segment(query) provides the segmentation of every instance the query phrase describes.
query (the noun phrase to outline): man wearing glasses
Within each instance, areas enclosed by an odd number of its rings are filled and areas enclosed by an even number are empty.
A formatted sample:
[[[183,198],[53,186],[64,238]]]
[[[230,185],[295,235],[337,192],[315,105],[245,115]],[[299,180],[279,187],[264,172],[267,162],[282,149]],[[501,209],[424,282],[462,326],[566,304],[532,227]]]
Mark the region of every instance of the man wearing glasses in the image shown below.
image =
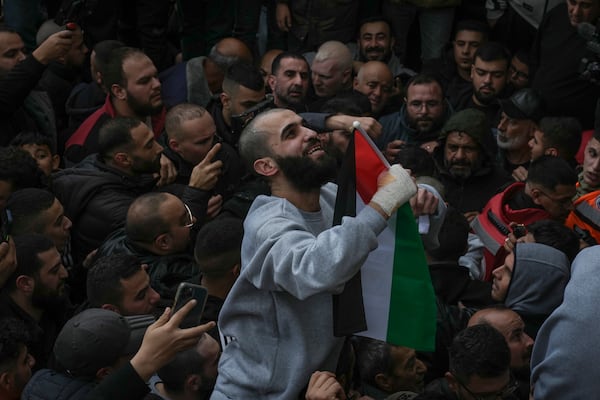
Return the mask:
[[[437,140],[441,128],[451,115],[451,108],[445,99],[442,84],[433,76],[421,74],[412,78],[407,85],[405,103],[399,111],[384,116],[380,119],[383,129],[383,133],[376,143],[389,161],[393,162],[405,144],[418,144],[431,153],[435,147],[433,141]]]
[[[189,207],[177,197],[168,193],[153,192],[141,196],[132,203],[128,210],[125,228],[115,232],[99,247],[97,257],[122,253],[135,255],[142,263],[147,264],[151,287],[159,293],[162,298],[170,299],[174,297],[178,284],[183,281],[199,283],[200,275],[199,269],[194,260],[190,246],[192,233],[196,220]]]

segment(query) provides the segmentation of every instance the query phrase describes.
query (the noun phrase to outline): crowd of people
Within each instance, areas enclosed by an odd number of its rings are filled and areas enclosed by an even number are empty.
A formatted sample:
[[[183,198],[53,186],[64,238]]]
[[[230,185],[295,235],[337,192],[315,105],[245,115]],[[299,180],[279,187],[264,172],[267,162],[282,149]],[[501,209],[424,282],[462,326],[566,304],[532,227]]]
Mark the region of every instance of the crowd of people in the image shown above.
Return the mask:
[[[408,399],[589,399],[598,387],[595,363],[600,354],[591,339],[600,328],[595,308],[600,223],[600,77],[597,73],[600,0],[491,1],[473,0],[352,0],[142,1],[4,0],[0,40],[0,399],[158,399],[169,400],[234,399],[379,400]],[[355,335],[334,335],[339,319],[353,321],[359,309],[341,311],[337,296],[351,286],[397,210],[407,203],[417,220],[436,302],[435,351],[372,339],[354,330]],[[355,127],[363,129],[391,167],[378,175],[376,192],[356,214],[334,223],[339,180]],[[180,283],[202,285],[208,294],[200,322],[182,325],[199,300],[172,309]]]

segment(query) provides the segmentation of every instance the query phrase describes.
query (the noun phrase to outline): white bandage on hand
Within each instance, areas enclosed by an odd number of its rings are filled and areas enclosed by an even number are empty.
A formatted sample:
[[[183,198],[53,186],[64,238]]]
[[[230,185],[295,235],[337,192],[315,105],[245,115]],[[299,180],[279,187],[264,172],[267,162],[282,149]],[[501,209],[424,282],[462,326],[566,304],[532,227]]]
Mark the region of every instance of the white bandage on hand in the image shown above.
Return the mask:
[[[410,175],[401,165],[395,164],[387,171],[382,172],[378,178],[378,190],[370,200],[378,205],[389,217],[403,204],[416,194],[417,188]]]

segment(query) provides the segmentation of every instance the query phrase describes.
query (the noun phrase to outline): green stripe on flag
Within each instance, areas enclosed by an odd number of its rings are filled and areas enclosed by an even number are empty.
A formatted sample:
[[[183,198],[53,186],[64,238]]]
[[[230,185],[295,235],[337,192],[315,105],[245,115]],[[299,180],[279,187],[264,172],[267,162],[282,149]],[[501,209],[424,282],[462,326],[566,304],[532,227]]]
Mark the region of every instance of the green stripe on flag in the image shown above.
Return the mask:
[[[435,296],[423,247],[410,205],[407,203],[397,210],[395,244],[390,310],[388,320],[387,342],[411,348],[421,351],[435,351],[436,315]]]

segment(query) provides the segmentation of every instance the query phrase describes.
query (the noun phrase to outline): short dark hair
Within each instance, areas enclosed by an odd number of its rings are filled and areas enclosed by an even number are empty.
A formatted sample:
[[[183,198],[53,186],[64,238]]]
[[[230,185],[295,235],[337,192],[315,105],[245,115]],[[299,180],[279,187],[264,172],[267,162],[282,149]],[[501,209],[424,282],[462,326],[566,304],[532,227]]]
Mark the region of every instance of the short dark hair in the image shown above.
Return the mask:
[[[10,143],[11,146],[22,147],[20,146],[34,144],[40,146],[47,146],[49,149],[52,155],[56,155],[56,150],[55,145],[53,141],[50,137],[38,132],[28,131],[23,131],[13,138]]]
[[[264,80],[258,67],[252,64],[244,62],[240,62],[232,65],[227,69],[223,82],[223,90],[231,94],[237,87],[242,86],[254,91],[259,91],[264,90]]]
[[[104,80],[104,76],[108,65],[111,60],[111,54],[113,50],[124,47],[126,46],[123,42],[116,40],[104,40],[99,42],[94,45],[93,50],[95,53],[95,69],[103,75],[103,82]]]
[[[507,48],[502,44],[498,42],[487,42],[479,47],[475,52],[473,62],[478,58],[486,62],[490,62],[495,61],[504,60],[506,64],[506,70],[510,66],[511,55]]]
[[[365,337],[358,337],[355,342],[356,358],[356,368],[358,372],[361,383],[365,383],[375,387],[378,387],[374,377],[380,373],[388,375],[392,368],[391,346],[385,342]]]
[[[22,348],[27,345],[31,338],[31,334],[23,321],[15,318],[0,318],[0,373],[13,369],[16,365],[19,354]]]
[[[367,96],[357,91],[353,91],[351,92],[337,95],[326,101],[320,109],[320,113],[333,114],[343,114],[353,116],[363,116],[371,113],[371,105]]]
[[[432,250],[428,250],[428,254],[435,259],[441,261],[456,261],[465,254],[467,247],[467,243],[470,227],[468,222],[464,215],[455,208],[448,206],[442,225],[438,234],[438,239],[440,246]]]
[[[127,59],[137,56],[147,56],[140,49],[129,47],[118,47],[109,52],[108,61],[105,66],[103,74],[103,85],[106,91],[112,96],[111,88],[114,83],[120,86],[125,87],[127,83],[124,76],[123,65]]]
[[[121,308],[123,293],[121,280],[129,278],[141,270],[141,262],[136,256],[127,254],[113,254],[96,259],[87,274],[87,280],[86,284],[88,299],[90,306],[99,308],[106,304],[111,304]]]
[[[561,157],[569,161],[573,160],[577,153],[581,144],[582,128],[581,124],[576,118],[570,117],[545,117],[540,120],[539,127],[543,134],[543,139],[545,147],[554,147],[558,149]]]
[[[406,85],[406,91],[408,91],[408,88],[415,85],[419,85],[430,84],[434,83],[438,85],[440,89],[442,99],[445,98],[443,86],[439,79],[433,75],[424,73],[420,73],[410,78]]]
[[[39,277],[39,272],[43,265],[41,260],[38,255],[55,247],[53,241],[47,237],[39,234],[29,233],[20,235],[14,237],[16,252],[17,267],[6,282],[6,288],[11,292],[16,289],[16,278],[21,275],[24,275],[36,278]]]
[[[25,188],[12,193],[7,202],[6,208],[10,210],[12,217],[11,234],[16,235],[20,235],[28,233],[40,233],[45,227],[40,225],[39,216],[53,205],[56,198],[54,194],[47,190],[36,188]]]
[[[267,110],[259,114],[254,118],[250,122],[244,129],[240,137],[238,146],[241,158],[246,167],[255,174],[254,166],[254,162],[260,158],[274,155],[272,149],[267,144],[269,133],[264,130],[257,127],[258,123],[264,118],[272,113],[281,112],[283,109],[276,108],[274,109]]]
[[[368,23],[383,23],[387,24],[388,27],[390,32],[390,37],[394,37],[395,35],[392,23],[391,24],[390,20],[381,15],[375,15],[363,19],[359,21],[357,33],[357,37],[359,37],[362,26]]]
[[[577,234],[565,226],[564,224],[554,220],[545,219],[537,221],[527,226],[528,231],[533,235],[535,242],[547,245],[555,248],[565,253],[565,254],[571,263],[573,261],[580,249],[580,242]]]
[[[531,62],[531,59],[529,51],[525,49],[519,49],[519,50],[515,52],[513,56],[515,57],[521,62],[525,64],[529,67]]]
[[[221,217],[208,222],[198,231],[194,249],[194,254],[196,262],[199,266],[201,271],[204,275],[221,276],[228,272],[237,263],[241,263],[241,246],[243,235],[243,223],[241,219],[230,217]]]
[[[111,159],[112,155],[111,153],[117,150],[126,151],[130,151],[133,143],[131,132],[134,128],[138,127],[142,122],[136,118],[126,117],[116,117],[108,120],[102,125],[99,131],[98,142],[98,151],[99,157],[105,161]]]
[[[289,58],[304,61],[307,66],[310,72],[310,66],[308,62],[304,56],[298,53],[293,52],[289,51],[284,51],[276,56],[272,61],[271,72],[272,75],[276,75],[280,67],[282,60]]]
[[[472,376],[476,375],[483,378],[495,378],[509,371],[510,359],[510,351],[503,335],[497,329],[485,324],[471,326],[465,329],[456,335],[449,349],[449,371],[458,379],[466,384]]]
[[[454,39],[458,33],[462,31],[472,31],[482,33],[486,42],[489,36],[490,30],[489,25],[482,21],[470,19],[466,19],[457,22],[456,24],[454,36],[453,35]]]
[[[532,183],[536,183],[549,190],[554,191],[558,185],[575,185],[578,180],[577,174],[567,161],[561,158],[547,155],[544,155],[533,161],[531,163],[528,169],[528,176],[525,182]]]
[[[36,161],[28,152],[18,147],[11,146],[7,147],[0,147],[0,181],[7,181],[12,183],[14,190],[31,187],[44,187],[43,180],[43,172],[40,170]]]
[[[128,210],[125,228],[125,232],[128,239],[133,242],[150,243],[159,235],[169,231],[170,225],[170,221],[166,221],[160,213],[160,207],[169,197],[168,193],[160,192],[151,192],[140,196],[130,205],[129,210],[135,207],[142,207],[144,211],[142,217],[131,218]]]

